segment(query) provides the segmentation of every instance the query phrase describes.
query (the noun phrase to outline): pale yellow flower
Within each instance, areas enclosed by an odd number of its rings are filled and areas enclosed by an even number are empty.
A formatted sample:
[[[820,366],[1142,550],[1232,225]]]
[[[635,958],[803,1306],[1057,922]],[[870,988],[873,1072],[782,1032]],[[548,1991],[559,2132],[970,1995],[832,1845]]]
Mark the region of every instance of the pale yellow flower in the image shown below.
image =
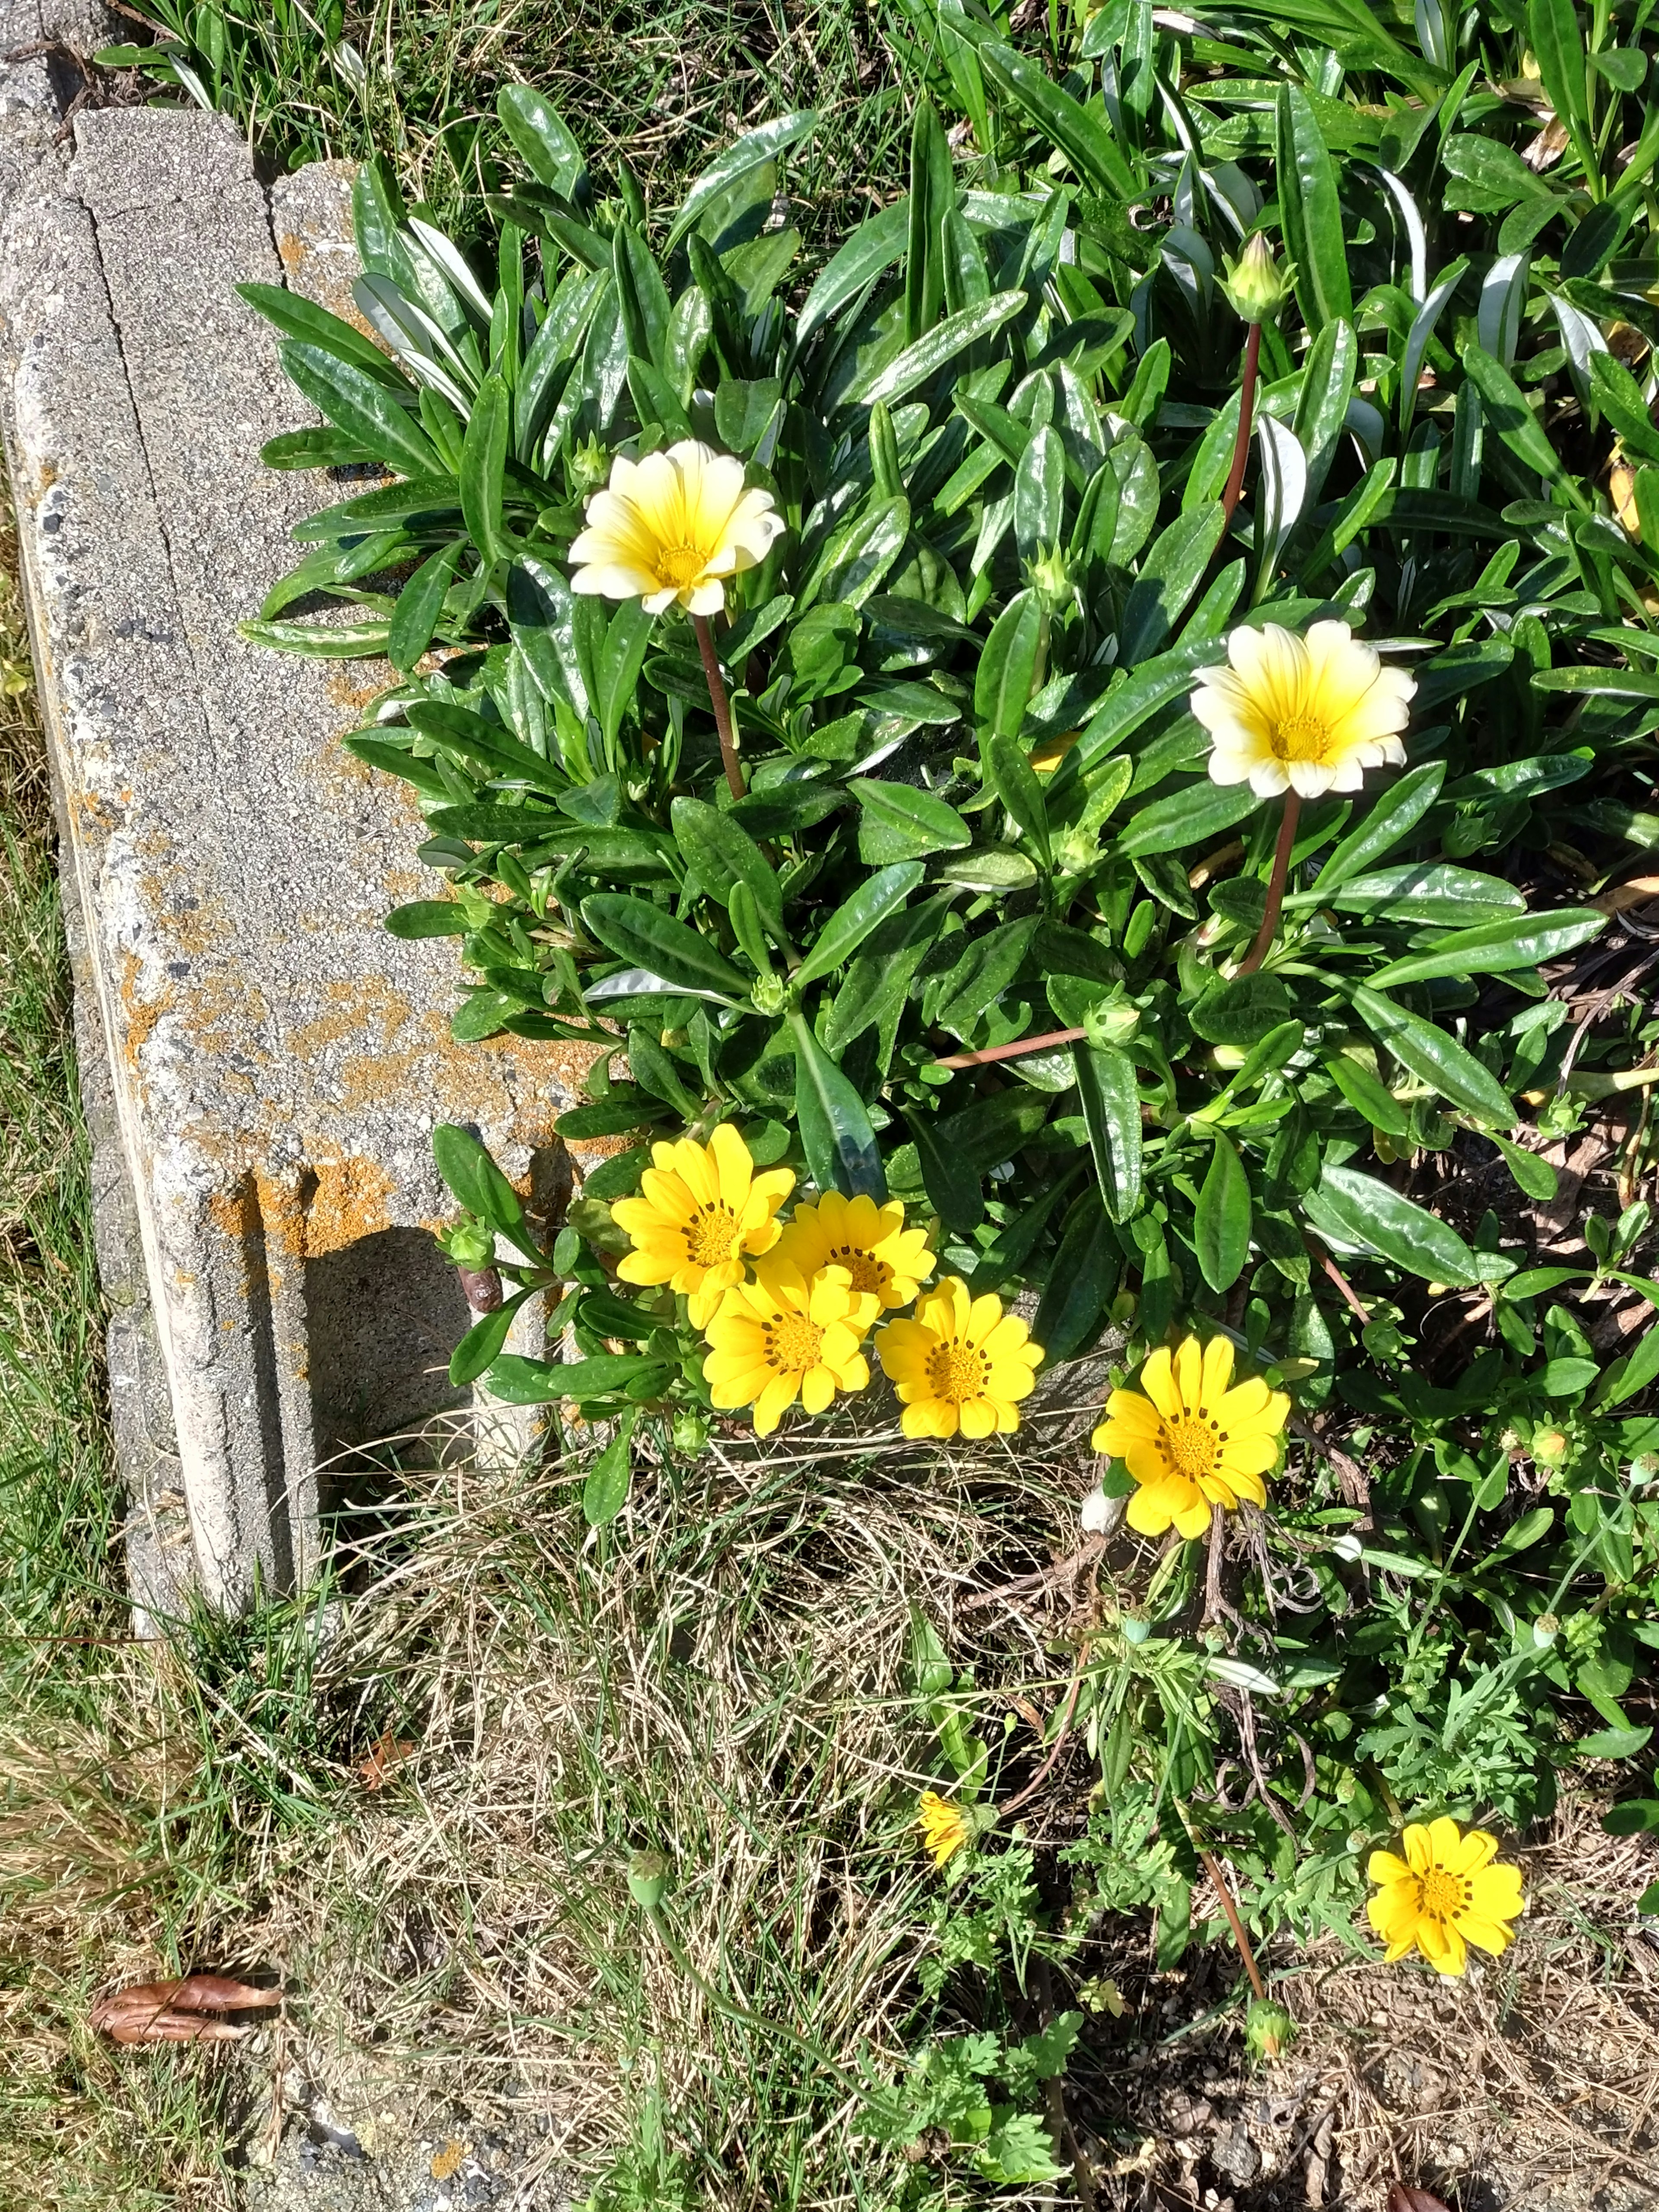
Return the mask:
[[[838,1392],[854,1392],[867,1387],[871,1372],[860,1345],[880,1308],[874,1293],[854,1291],[847,1269],[830,1266],[809,1279],[787,1261],[775,1257],[757,1266],[754,1281],[726,1290],[705,1331],[710,1351],[702,1365],[714,1407],[726,1411],[752,1404],[755,1433],[769,1436],[797,1399],[809,1415],[823,1413]]]
[[[1290,1399],[1255,1377],[1231,1389],[1234,1354],[1231,1340],[1218,1334],[1202,1348],[1190,1334],[1173,1354],[1166,1346],[1154,1350],[1142,1367],[1139,1389],[1115,1389],[1107,1401],[1105,1419],[1091,1437],[1094,1449],[1121,1458],[1139,1487],[1129,1501],[1126,1519],[1139,1533],[1160,1535],[1172,1525],[1183,1538],[1200,1535],[1210,1526],[1213,1504],[1234,1510],[1242,1499],[1265,1505],[1264,1474],[1274,1465],[1290,1409]]]
[[[1211,733],[1210,776],[1221,785],[1247,782],[1265,799],[1292,790],[1304,799],[1361,789],[1364,769],[1406,760],[1400,733],[1407,727],[1416,682],[1405,670],[1383,665],[1374,648],[1354,639],[1345,622],[1331,620],[1314,623],[1304,638],[1273,623],[1234,629],[1227,641],[1228,664],[1199,672],[1190,704],[1194,718]]]
[[[905,1227],[903,1203],[893,1200],[879,1206],[863,1193],[851,1198],[829,1190],[815,1202],[798,1205],[779,1242],[778,1256],[794,1262],[809,1279],[825,1266],[846,1267],[855,1291],[875,1293],[884,1311],[908,1305],[935,1265],[925,1230]]]
[[[1018,1428],[1018,1402],[1030,1394],[1043,1352],[1030,1339],[1026,1322],[1013,1315],[1005,1316],[1000,1299],[990,1293],[972,1300],[962,1279],[951,1275],[919,1299],[914,1318],[895,1321],[882,1329],[876,1344],[881,1362],[902,1404],[902,1427],[906,1437],[979,1438]]]
[[[1370,1855],[1367,1875],[1380,1887],[1366,1905],[1371,1926],[1385,1945],[1388,1963],[1401,1959],[1414,1948],[1443,1976],[1457,1976],[1464,1971],[1469,1943],[1498,1956],[1514,1939],[1511,1922],[1524,1911],[1521,1871],[1514,1865],[1493,1863],[1499,1845],[1492,1835],[1477,1828],[1461,1833],[1455,1820],[1443,1816],[1428,1824],[1407,1826],[1402,1834],[1403,1857],[1382,1850]]]
[[[742,461],[688,439],[635,462],[620,455],[613,462],[609,483],[586,502],[586,526],[570,545],[573,592],[620,599],[639,597],[648,611],[659,614],[676,601],[695,616],[713,616],[725,605],[724,579],[760,563],[785,526],[768,491],[745,488]]]
[[[950,1860],[969,1839],[969,1823],[962,1806],[930,1790],[923,1794],[919,1802],[917,1823],[921,1831],[924,1847],[933,1857],[936,1869],[942,1871]]]
[[[737,1129],[722,1122],[705,1146],[690,1139],[653,1145],[653,1166],[642,1173],[640,1196],[615,1200],[611,1216],[631,1238],[635,1249],[621,1260],[617,1272],[623,1281],[641,1285],[664,1284],[688,1296],[692,1325],[704,1328],[725,1291],[742,1279],[746,1259],[767,1253],[778,1241],[777,1210],[794,1186],[793,1172],[785,1168],[755,1176],[752,1158]]]

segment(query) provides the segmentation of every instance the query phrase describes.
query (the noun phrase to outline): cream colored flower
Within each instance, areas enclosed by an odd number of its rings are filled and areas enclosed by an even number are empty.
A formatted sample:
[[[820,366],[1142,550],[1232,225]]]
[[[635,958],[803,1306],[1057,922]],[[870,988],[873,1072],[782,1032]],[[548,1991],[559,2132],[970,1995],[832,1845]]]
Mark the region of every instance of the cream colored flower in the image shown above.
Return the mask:
[[[1273,623],[1234,629],[1227,641],[1228,665],[1199,672],[1190,703],[1194,718],[1212,734],[1209,775],[1220,785],[1247,782],[1265,799],[1292,790],[1304,799],[1361,789],[1364,769],[1406,760],[1400,733],[1407,727],[1416,682],[1405,670],[1383,666],[1375,649],[1355,640],[1344,622],[1316,622],[1303,637]]]
[[[654,615],[677,601],[694,616],[719,613],[725,603],[724,579],[761,562],[785,526],[768,491],[745,488],[742,461],[688,439],[635,462],[621,455],[613,462],[609,485],[587,499],[585,527],[570,546],[573,592],[620,599],[636,598]]]

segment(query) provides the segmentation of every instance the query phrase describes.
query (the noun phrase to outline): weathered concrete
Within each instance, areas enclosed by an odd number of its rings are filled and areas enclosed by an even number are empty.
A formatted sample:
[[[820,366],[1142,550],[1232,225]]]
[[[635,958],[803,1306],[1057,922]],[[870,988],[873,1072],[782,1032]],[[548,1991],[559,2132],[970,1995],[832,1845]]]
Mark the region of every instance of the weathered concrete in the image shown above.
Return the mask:
[[[202,1589],[226,1605],[307,1577],[319,1559],[319,1465],[456,1403],[442,1370],[467,1316],[457,1285],[423,1226],[449,1209],[429,1157],[435,1121],[471,1122],[517,1176],[552,1145],[551,1124],[586,1055],[513,1040],[456,1047],[447,1030],[457,980],[450,944],[397,942],[379,927],[386,908],[430,886],[414,858],[420,821],[403,787],[356,764],[335,742],[390,670],[299,660],[246,646],[234,629],[293,559],[292,521],[332,495],[325,481],[263,470],[261,442],[305,418],[264,325],[233,295],[237,280],[288,281],[337,305],[349,270],[346,179],[331,168],[281,180],[269,199],[230,124],[196,112],[137,108],[80,113],[70,168],[38,146],[0,232],[0,388],[88,1000],[88,1105],[99,1136],[100,1249],[112,1308],[112,1376],[124,1464],[134,1494],[131,1559],[142,1607],[167,1605],[186,1547]]]

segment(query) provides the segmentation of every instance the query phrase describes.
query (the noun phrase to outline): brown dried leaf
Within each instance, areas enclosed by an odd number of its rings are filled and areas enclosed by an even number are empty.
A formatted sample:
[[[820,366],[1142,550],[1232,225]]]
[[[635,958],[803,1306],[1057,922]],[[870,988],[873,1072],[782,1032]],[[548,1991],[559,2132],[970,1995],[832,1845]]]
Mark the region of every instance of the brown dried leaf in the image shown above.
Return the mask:
[[[90,2009],[89,2024],[94,2031],[124,2045],[175,2041],[225,2041],[240,2039],[252,2030],[206,2015],[222,2011],[267,2008],[282,2003],[282,1992],[210,1974],[194,1974],[173,1980],[129,1985],[100,1996]]]
[[[1570,142],[1567,129],[1559,118],[1552,116],[1543,127],[1521,151],[1521,159],[1536,173],[1541,173],[1559,160]]]
[[[1413,2185],[1396,2182],[1390,2186],[1385,2212],[1452,2212],[1443,2199],[1429,2191]]]
[[[1631,879],[1610,889],[1589,902],[1596,909],[1611,916],[1659,896],[1659,877],[1650,875]],[[1614,504],[1619,505],[1618,494],[1614,492]],[[1620,509],[1621,521],[1625,519],[1622,506]]]
[[[397,1740],[388,1729],[379,1738],[368,1754],[359,1765],[357,1771],[365,1788],[371,1790],[377,1790],[385,1785],[395,1766],[413,1754],[416,1747],[413,1741]]]

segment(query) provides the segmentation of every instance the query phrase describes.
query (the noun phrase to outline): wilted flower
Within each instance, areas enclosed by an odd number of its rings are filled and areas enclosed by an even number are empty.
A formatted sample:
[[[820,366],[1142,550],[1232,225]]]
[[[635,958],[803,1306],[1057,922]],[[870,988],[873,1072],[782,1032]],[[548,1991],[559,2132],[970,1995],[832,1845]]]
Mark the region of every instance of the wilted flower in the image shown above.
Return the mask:
[[[882,1330],[876,1342],[881,1362],[902,1404],[902,1426],[905,1436],[947,1438],[958,1433],[973,1439],[1018,1427],[1018,1401],[1030,1395],[1042,1354],[1022,1319],[1004,1314],[1000,1300],[990,1293],[971,1300],[963,1279],[951,1275],[918,1301],[915,1318],[895,1321]]]
[[[613,462],[608,487],[593,494],[586,504],[586,526],[570,545],[573,592],[620,599],[640,598],[648,612],[659,613],[677,601],[695,616],[710,616],[725,606],[725,578],[762,562],[785,526],[768,491],[745,488],[742,461],[688,439],[635,462],[620,454]]]
[[[1345,622],[1316,622],[1304,638],[1274,623],[1234,629],[1227,641],[1228,664],[1199,672],[1191,700],[1191,712],[1212,736],[1209,775],[1219,785],[1247,782],[1263,799],[1292,790],[1304,799],[1361,789],[1364,769],[1406,760],[1400,733],[1407,726],[1415,680],[1403,670],[1383,666],[1375,649],[1354,639]]]
[[[824,1413],[837,1392],[854,1392],[867,1387],[871,1372],[860,1346],[880,1308],[875,1293],[854,1291],[848,1269],[830,1266],[808,1277],[779,1255],[758,1266],[754,1282],[726,1290],[706,1332],[710,1351],[702,1366],[714,1406],[726,1411],[752,1404],[755,1433],[769,1436],[798,1399],[808,1414]]]
[[[767,1253],[779,1239],[776,1212],[794,1186],[793,1171],[781,1168],[756,1176],[750,1151],[735,1127],[722,1122],[705,1146],[690,1138],[653,1145],[653,1166],[642,1173],[640,1196],[614,1201],[612,1216],[635,1247],[617,1265],[620,1279],[637,1285],[667,1284],[688,1296],[692,1324],[705,1327],[725,1291],[742,1279],[746,1258]]]
[[[1520,1869],[1494,1863],[1498,1846],[1493,1836],[1477,1828],[1462,1834],[1455,1820],[1443,1816],[1427,1825],[1407,1826],[1402,1837],[1403,1858],[1383,1850],[1370,1854],[1367,1875],[1380,1887],[1366,1906],[1371,1926],[1386,1946],[1387,1961],[1401,1960],[1414,1948],[1442,1975],[1460,1975],[1465,1969],[1468,1943],[1498,1956],[1514,1939],[1510,1923],[1524,1909]]]
[[[1210,1525],[1213,1504],[1234,1510],[1242,1498],[1265,1504],[1264,1474],[1274,1463],[1290,1409],[1290,1399],[1255,1376],[1231,1389],[1234,1349],[1227,1338],[1217,1335],[1201,1351],[1196,1336],[1188,1336],[1175,1353],[1159,1346],[1145,1361],[1139,1390],[1115,1389],[1107,1401],[1106,1418],[1091,1436],[1094,1449],[1121,1457],[1139,1488],[1128,1504],[1127,1523],[1144,1534],[1161,1534],[1173,1524],[1182,1537],[1197,1537]]]

